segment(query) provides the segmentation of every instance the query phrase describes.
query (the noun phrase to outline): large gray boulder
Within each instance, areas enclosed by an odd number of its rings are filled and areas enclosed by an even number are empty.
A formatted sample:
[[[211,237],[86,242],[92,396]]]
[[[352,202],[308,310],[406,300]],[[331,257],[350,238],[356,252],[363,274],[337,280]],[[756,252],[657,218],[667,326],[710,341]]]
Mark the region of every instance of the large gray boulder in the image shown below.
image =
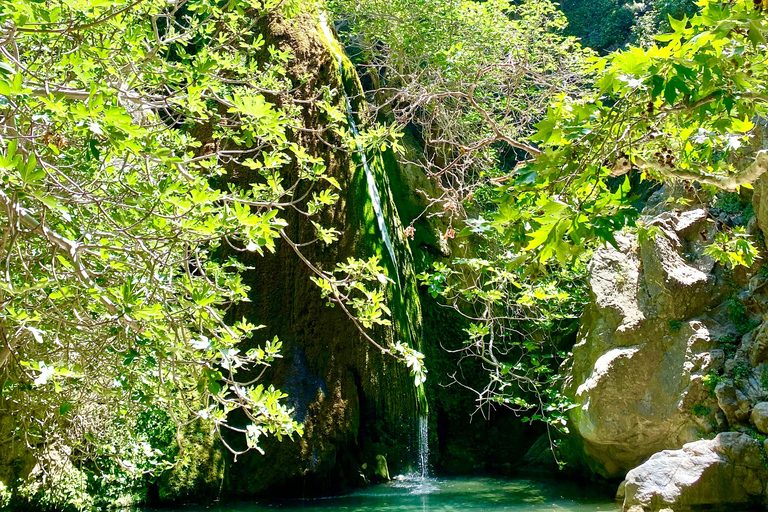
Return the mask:
[[[768,483],[768,474],[760,444],[749,436],[736,432],[725,432],[710,440],[702,440],[687,444],[678,450],[666,450],[652,456],[649,460],[629,472],[623,485],[624,493],[624,512],[651,512],[670,508],[676,512],[697,508],[710,508],[727,509],[737,506],[755,505],[763,502],[763,495]]]
[[[577,405],[571,412],[570,424],[583,453],[583,461],[593,471],[610,478],[620,477],[659,450],[676,448],[700,438],[701,430],[711,430],[717,405],[702,382],[715,362],[712,352],[720,326],[705,314],[706,309],[723,298],[722,285],[713,276],[714,260],[702,254],[705,243],[700,235],[707,230],[706,210],[665,212],[645,221],[657,232],[640,243],[635,235],[617,236],[618,248],[607,246],[597,251],[590,266],[591,302],[583,316],[569,374],[566,390]],[[713,417],[703,421],[691,412],[695,406],[711,410]]]

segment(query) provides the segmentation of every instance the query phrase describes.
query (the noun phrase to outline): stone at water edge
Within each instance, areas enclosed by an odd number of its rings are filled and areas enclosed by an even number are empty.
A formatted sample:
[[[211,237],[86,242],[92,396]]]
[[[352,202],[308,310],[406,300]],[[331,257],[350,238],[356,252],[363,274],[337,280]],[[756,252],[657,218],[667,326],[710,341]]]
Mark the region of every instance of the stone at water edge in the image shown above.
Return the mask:
[[[625,498],[623,508],[625,512],[655,512],[666,509],[671,509],[677,512],[700,507],[727,508],[734,505],[754,505],[764,502],[764,490],[768,481],[768,470],[765,465],[760,443],[745,434],[734,432],[725,432],[710,440],[702,440],[687,444],[678,450],[665,450],[654,455],[647,461],[629,472],[624,483]]]
[[[380,477],[387,481],[391,480],[388,469],[388,465],[385,456],[381,455],[376,455],[376,474]]]
[[[755,405],[750,416],[750,419],[757,429],[759,431],[764,434],[768,434],[768,402],[761,402]]]

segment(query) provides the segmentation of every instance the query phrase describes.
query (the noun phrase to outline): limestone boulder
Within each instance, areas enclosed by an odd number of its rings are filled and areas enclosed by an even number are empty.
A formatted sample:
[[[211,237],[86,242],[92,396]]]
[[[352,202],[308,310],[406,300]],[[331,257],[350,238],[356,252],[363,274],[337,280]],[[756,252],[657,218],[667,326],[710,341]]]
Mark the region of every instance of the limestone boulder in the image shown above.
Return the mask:
[[[759,431],[764,434],[768,434],[768,402],[761,402],[756,404],[751,412],[750,419],[757,429]]]
[[[722,364],[722,354],[712,353],[722,327],[705,313],[708,308],[723,299],[722,281],[714,276],[715,263],[703,253],[704,244],[700,233],[707,228],[705,209],[665,212],[645,221],[655,227],[655,234],[640,243],[635,235],[617,236],[617,247],[607,246],[597,251],[590,266],[591,302],[584,313],[568,376],[566,391],[577,405],[571,412],[571,429],[583,453],[583,462],[592,471],[609,478],[620,477],[657,451],[676,448],[700,438],[701,431],[714,428],[717,405],[703,382],[712,368]],[[691,412],[695,406],[713,411],[711,420],[703,421]]]
[[[756,333],[749,346],[747,357],[751,366],[756,366],[764,362],[768,361],[768,322],[761,325],[756,331]]]
[[[729,379],[725,379],[716,386],[715,391],[719,407],[724,413],[730,427],[733,428],[747,420],[750,414],[750,402],[746,395],[739,389],[735,387],[733,382]]]
[[[624,495],[624,512],[652,512],[665,509],[680,511],[703,508],[725,510],[735,506],[744,507],[762,503],[768,477],[760,444],[745,434],[734,432],[725,432],[710,440],[702,440],[687,444],[677,450],[666,450],[653,455],[649,460],[629,472],[623,485]]]

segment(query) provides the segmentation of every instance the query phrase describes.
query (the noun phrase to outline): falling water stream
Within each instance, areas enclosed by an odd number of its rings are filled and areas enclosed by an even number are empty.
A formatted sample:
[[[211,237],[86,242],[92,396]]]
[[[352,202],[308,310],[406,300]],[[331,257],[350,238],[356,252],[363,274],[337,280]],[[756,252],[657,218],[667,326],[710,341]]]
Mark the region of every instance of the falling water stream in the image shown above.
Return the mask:
[[[418,449],[418,467],[421,479],[426,479],[429,475],[429,444],[428,417],[426,413],[421,413],[419,416],[419,426]]]
[[[372,170],[369,164],[365,150],[359,140],[359,132],[354,115],[350,98],[342,83],[341,89],[346,103],[348,123],[356,141],[357,149],[360,155],[367,182],[369,193],[377,223],[384,243],[394,267],[396,280],[399,288],[399,268],[389,233],[382,210],[381,199]],[[320,16],[320,23],[325,36],[332,51],[337,58],[339,69],[341,75],[343,68],[343,57],[341,53],[337,51],[325,15],[321,11]]]
[[[385,246],[393,264],[398,289],[402,292],[399,277],[400,272],[395,253],[383,213],[380,194],[364,148],[358,139],[359,132],[348,93],[342,84],[341,91],[344,97],[347,110],[347,117],[350,128],[356,139],[357,149],[360,155],[367,182],[368,189],[377,223]],[[418,455],[417,465],[420,478],[424,481],[429,475],[428,414],[425,407],[420,407],[418,422],[419,433],[418,438]],[[329,45],[337,59],[340,75],[343,69],[343,56],[336,48],[325,14],[321,12],[319,19],[321,27]],[[412,339],[416,340],[409,321],[408,326]]]

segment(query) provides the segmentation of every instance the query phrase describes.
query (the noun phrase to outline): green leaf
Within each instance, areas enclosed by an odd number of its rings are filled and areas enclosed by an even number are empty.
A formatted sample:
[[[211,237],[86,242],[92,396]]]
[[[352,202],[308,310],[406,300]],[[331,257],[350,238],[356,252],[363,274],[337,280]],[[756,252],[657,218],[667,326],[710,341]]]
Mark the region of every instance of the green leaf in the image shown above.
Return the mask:
[[[687,15],[679,20],[675,19],[671,14],[668,14],[668,19],[671,27],[675,33],[681,33],[685,31],[688,21]]]
[[[762,32],[762,29],[759,23],[755,20],[750,20],[747,38],[753,45],[753,46],[757,46],[761,44],[765,44],[766,40]]]
[[[668,81],[664,90],[664,96],[666,100],[670,105],[674,103],[676,99],[681,92],[688,94],[690,93],[688,87],[684,81],[680,78],[678,76],[674,76]]]
[[[37,169],[37,160],[34,154],[31,154],[25,164],[20,164],[20,172],[22,180],[26,185],[30,185],[43,179],[47,175],[43,169]]]
[[[16,74],[16,70],[9,64],[5,62],[0,62],[0,74],[7,76],[11,76]]]

